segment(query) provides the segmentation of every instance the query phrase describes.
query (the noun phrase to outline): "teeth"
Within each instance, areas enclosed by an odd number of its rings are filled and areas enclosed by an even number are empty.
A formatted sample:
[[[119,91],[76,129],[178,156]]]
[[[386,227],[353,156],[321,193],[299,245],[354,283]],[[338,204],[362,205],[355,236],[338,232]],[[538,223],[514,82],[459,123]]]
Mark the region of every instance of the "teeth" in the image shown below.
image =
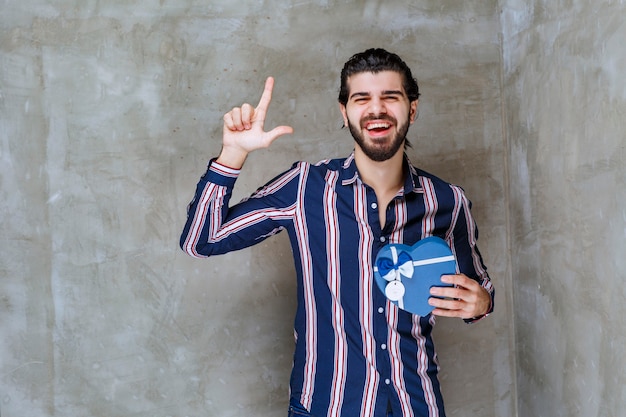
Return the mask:
[[[368,131],[369,130],[378,129],[385,129],[389,128],[390,125],[386,123],[374,123],[367,126]]]

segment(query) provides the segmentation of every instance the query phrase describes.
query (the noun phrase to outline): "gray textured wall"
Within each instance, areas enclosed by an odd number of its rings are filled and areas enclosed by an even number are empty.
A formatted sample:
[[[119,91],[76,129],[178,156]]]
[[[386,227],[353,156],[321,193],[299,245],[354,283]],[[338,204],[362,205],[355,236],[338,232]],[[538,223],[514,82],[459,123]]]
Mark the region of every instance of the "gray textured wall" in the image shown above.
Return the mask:
[[[626,124],[626,48],[626,7],[623,2],[497,0],[473,2],[431,0],[409,1],[141,1],[0,0],[0,414],[4,417],[55,416],[285,416],[292,343],[293,269],[285,235],[248,250],[204,261],[189,259],[176,246],[187,203],[208,158],[219,152],[222,113],[245,100],[257,100],[267,74],[278,79],[268,124],[292,124],[297,132],[250,158],[237,187],[241,197],[294,161],[346,155],[353,147],[348,133],[342,130],[336,102],[339,68],[351,54],[371,46],[384,46],[404,56],[414,69],[423,90],[418,123],[411,130],[414,163],[463,186],[474,203],[482,250],[498,289],[497,314],[469,327],[456,320],[439,320],[436,337],[443,369],[441,377],[450,416],[489,417],[519,416],[618,416],[626,405],[624,299],[626,217],[624,152]]]
[[[626,163],[625,159],[626,131],[626,4],[622,2],[596,2],[581,0],[562,2],[504,0],[503,5],[505,118],[511,183],[510,208],[518,383],[519,413],[520,417],[624,416],[626,404],[626,328],[624,324],[626,292]]]

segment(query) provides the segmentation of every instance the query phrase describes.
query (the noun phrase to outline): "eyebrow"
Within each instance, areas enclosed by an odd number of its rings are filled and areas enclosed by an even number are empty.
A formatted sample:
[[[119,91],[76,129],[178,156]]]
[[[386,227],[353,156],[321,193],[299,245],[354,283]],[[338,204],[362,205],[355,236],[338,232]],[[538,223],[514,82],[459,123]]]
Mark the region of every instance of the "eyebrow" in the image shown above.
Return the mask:
[[[383,97],[384,96],[397,95],[404,96],[404,92],[401,90],[386,90],[382,92]],[[371,94],[368,92],[356,92],[352,94],[351,94],[349,98],[351,99],[357,97],[369,97]]]

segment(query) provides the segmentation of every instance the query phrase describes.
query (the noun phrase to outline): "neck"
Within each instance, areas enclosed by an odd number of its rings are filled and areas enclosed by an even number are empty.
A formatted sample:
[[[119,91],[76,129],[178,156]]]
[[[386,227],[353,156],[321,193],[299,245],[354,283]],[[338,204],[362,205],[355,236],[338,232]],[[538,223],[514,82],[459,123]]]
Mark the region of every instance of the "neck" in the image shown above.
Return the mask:
[[[401,148],[392,158],[385,161],[378,162],[372,160],[365,155],[358,146],[355,149],[355,162],[359,172],[362,181],[374,189],[377,195],[386,195],[390,193],[396,194],[402,187],[404,183],[404,174],[403,169],[404,153]]]

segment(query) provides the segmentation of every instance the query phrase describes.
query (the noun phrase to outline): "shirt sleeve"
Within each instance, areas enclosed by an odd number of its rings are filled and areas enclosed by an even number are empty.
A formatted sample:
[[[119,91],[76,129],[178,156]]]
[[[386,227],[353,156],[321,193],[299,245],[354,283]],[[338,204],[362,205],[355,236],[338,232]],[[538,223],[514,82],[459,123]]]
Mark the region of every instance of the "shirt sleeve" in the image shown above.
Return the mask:
[[[454,249],[460,272],[477,281],[490,295],[491,299],[491,303],[487,313],[482,316],[464,320],[469,323],[474,322],[492,313],[494,309],[494,301],[495,291],[477,244],[478,236],[478,229],[471,213],[471,203],[467,198],[461,189],[457,187],[456,191],[458,198],[458,215],[454,223],[453,234]]]
[[[291,217],[290,207],[292,207],[297,196],[298,169],[296,164],[288,171],[280,175],[239,203],[229,208],[229,203],[235,183],[241,171],[227,167],[212,160],[197,185],[194,197],[187,208],[187,220],[180,238],[180,248],[192,257],[203,258],[249,247],[282,230]]]

